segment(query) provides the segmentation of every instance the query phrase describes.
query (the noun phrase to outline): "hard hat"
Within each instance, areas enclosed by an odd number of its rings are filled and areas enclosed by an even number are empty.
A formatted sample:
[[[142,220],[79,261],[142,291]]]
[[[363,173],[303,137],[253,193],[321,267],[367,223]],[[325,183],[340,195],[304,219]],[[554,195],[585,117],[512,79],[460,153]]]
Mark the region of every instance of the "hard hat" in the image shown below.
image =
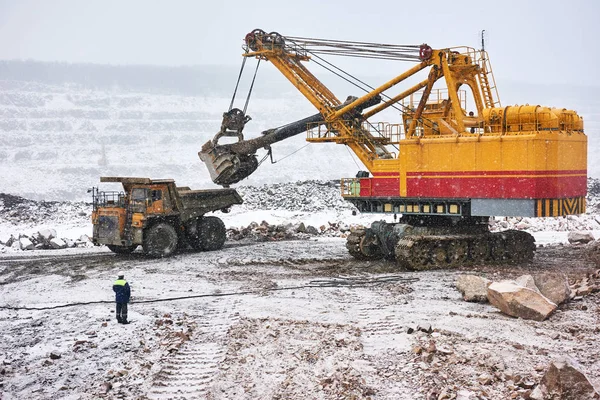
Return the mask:
[[[123,271],[119,271],[118,273],[118,277],[124,277],[124,272]]]

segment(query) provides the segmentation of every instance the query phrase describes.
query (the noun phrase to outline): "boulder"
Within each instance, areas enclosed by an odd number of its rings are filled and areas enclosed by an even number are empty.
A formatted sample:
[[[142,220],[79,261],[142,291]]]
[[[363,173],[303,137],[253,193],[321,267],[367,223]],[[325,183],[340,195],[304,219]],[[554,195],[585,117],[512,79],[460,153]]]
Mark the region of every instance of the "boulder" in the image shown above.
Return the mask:
[[[548,369],[545,373],[540,383],[530,395],[530,399],[539,400],[551,399],[572,400],[587,400],[600,399],[598,391],[591,383],[581,370],[581,366],[573,359],[565,356],[551,363]]]
[[[522,221],[518,223],[517,223],[515,227],[516,229],[521,230],[525,230],[530,228],[530,224],[528,222]]]
[[[304,223],[302,222],[301,222],[296,229],[296,232],[299,233],[305,233],[306,231],[306,227]]]
[[[456,281],[456,286],[463,296],[463,300],[471,302],[487,302],[487,288],[491,283],[491,281],[485,278],[474,275],[460,275]]]
[[[591,242],[587,245],[587,255],[589,259],[593,262],[594,262],[597,267],[600,266],[600,240],[595,240],[597,241]]]
[[[57,237],[57,233],[56,230],[52,229],[43,229],[38,232],[38,240],[43,243],[49,245],[50,240]]]
[[[487,291],[487,297],[490,303],[504,313],[511,316],[539,321],[543,321],[556,309],[556,305],[538,292],[509,281],[504,281],[500,282],[495,282],[488,286]]]
[[[49,242],[50,247],[54,249],[61,249],[66,248],[68,247],[65,241],[59,238],[52,238]]]
[[[306,233],[310,235],[318,235],[319,233],[319,231],[314,226],[310,225],[309,224],[306,228]]]
[[[11,234],[0,232],[0,244],[2,244],[8,247],[10,247],[14,238]]]
[[[568,239],[569,243],[574,244],[585,244],[591,242],[595,240],[591,232],[574,231],[570,231],[568,235]]]
[[[539,292],[539,289],[536,284],[534,280],[534,277],[530,275],[523,275],[519,277],[514,281],[517,285]]]
[[[35,246],[31,240],[29,238],[25,237],[20,237],[19,240],[19,248],[22,250],[32,250],[36,247]]]
[[[546,273],[542,274],[538,274],[534,276],[534,280],[535,284],[541,293],[543,295],[555,304],[559,305],[568,300],[571,296],[571,292],[566,275],[559,273]]]

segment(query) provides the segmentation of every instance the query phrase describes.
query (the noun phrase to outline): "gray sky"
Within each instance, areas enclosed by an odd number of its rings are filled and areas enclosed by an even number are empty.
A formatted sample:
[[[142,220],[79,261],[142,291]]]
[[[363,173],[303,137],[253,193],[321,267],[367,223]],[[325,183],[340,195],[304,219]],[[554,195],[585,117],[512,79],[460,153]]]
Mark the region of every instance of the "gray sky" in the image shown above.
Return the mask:
[[[242,40],[246,33],[256,28],[278,32],[284,35],[403,44],[418,44],[426,42],[435,48],[464,45],[480,48],[479,32],[485,28],[487,35],[486,47],[489,51],[496,78],[543,83],[564,83],[600,86],[600,78],[597,74],[600,49],[600,2],[592,0],[501,1],[387,1],[364,0],[328,1],[324,0],[292,1],[156,1],[94,0],[16,1],[0,0],[0,59],[25,59],[112,64],[157,64],[161,65],[240,64]]]

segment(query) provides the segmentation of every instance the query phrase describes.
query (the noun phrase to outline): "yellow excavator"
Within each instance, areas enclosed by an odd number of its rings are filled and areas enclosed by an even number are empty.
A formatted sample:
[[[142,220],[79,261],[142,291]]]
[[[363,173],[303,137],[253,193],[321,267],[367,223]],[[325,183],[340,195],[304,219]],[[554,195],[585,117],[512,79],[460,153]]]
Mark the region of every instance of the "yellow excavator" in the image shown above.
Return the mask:
[[[258,167],[257,150],[305,131],[307,141],[315,143],[332,142],[348,146],[368,170],[341,181],[341,195],[364,213],[402,214],[398,223],[374,222],[370,228],[356,231],[348,237],[347,248],[353,256],[362,259],[391,258],[414,269],[449,267],[465,263],[527,262],[534,258],[534,237],[523,231],[488,232],[489,216],[549,217],[584,213],[587,188],[587,142],[582,117],[572,110],[534,105],[501,106],[487,52],[467,47],[435,49],[427,45],[398,45],[282,36],[276,32],[267,33],[258,29],[246,34],[243,56],[269,62],[292,83],[317,110],[317,114],[282,127],[266,131],[256,138],[244,139],[242,131],[251,118],[242,110],[231,107],[224,115],[221,131],[198,152],[215,182],[227,187],[252,174]],[[324,59],[326,55],[415,62],[414,66],[377,87],[370,87]],[[310,60],[356,84],[367,92],[359,97],[349,96],[343,102],[306,67]],[[398,122],[373,122],[372,117],[389,108],[397,109],[399,116]],[[223,136],[237,136],[237,143],[219,143]],[[399,90],[411,80],[417,80]]]

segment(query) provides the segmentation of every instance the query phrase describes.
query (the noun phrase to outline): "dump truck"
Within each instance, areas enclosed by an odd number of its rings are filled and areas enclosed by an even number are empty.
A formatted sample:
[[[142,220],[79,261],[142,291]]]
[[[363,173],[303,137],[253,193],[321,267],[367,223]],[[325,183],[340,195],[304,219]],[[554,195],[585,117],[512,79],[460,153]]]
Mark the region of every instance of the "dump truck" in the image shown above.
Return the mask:
[[[207,216],[208,213],[216,211],[228,212],[231,206],[244,202],[235,189],[192,190],[188,187],[177,187],[173,179],[155,179],[132,177],[101,177],[100,182],[107,183],[122,183],[123,191],[101,191],[95,187],[91,189],[93,200],[93,210],[92,214],[93,232],[92,240],[95,245],[106,245],[113,253],[126,254],[133,252],[141,244],[144,254],[153,257],[166,257],[172,255],[178,248],[187,247],[202,251],[211,251],[221,249],[226,239],[226,229],[222,220],[216,216]]]
[[[264,131],[259,137],[244,139],[242,131],[251,118],[242,110],[233,107],[233,100],[215,137],[202,146],[199,157],[206,165],[214,182],[228,187],[253,173],[258,168],[257,150],[266,147],[270,153],[272,144],[304,132],[309,143],[334,143],[348,146],[367,169],[341,180],[341,195],[361,212],[402,216],[396,223],[375,222],[368,228],[358,229],[348,236],[346,246],[352,256],[359,259],[391,258],[411,269],[447,268],[469,263],[529,262],[534,257],[535,243],[533,236],[523,231],[490,232],[488,226],[490,216],[553,217],[585,213],[587,186],[587,138],[582,117],[571,109],[534,105],[501,106],[488,52],[467,47],[433,48],[427,44],[399,45],[285,36],[256,29],[245,36],[243,57],[267,61],[286,78],[318,110],[317,114],[282,127]],[[324,55],[413,62],[413,66],[377,87],[372,87],[323,58]],[[366,93],[341,100],[308,69],[309,61],[333,72]],[[385,110],[398,112],[399,121],[372,121],[373,117]],[[220,143],[223,136],[238,137],[235,143]]]

